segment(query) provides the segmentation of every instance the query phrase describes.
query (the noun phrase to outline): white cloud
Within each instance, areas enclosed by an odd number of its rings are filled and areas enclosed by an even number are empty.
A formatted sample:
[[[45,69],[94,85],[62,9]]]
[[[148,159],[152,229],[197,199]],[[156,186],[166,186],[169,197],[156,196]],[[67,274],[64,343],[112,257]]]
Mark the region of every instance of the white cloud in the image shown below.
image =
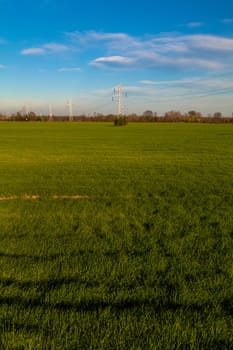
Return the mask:
[[[233,39],[210,35],[192,35],[194,36],[190,36],[184,37],[182,38],[192,46],[203,49],[207,50],[226,51],[232,51],[233,53]]]
[[[194,49],[199,49],[207,51],[209,50],[224,51],[233,51],[233,39],[219,36],[209,35],[201,35],[176,35],[155,37],[153,40],[154,43],[162,47],[165,47],[170,45],[177,46],[182,45],[186,48],[187,52]]]
[[[191,22],[187,23],[183,25],[181,25],[181,26],[189,28],[195,28],[203,26],[203,23],[201,22]]]
[[[68,45],[52,42],[36,47],[22,50],[20,54],[27,55],[36,55],[60,53],[70,50],[75,51],[89,51],[92,57],[89,64],[98,68],[119,69],[156,69],[160,68],[165,69],[192,70],[213,70],[232,66],[233,58],[233,38],[208,34],[185,35],[176,32],[157,35],[131,36],[123,32],[111,33],[99,32],[92,30],[81,32],[78,31],[67,33],[65,37],[68,41]],[[194,28],[201,25],[201,22],[191,22],[185,25]]]
[[[198,67],[198,66],[203,68],[212,69],[217,69],[222,67],[224,66],[220,63],[216,61],[211,61],[207,59],[193,58],[178,58],[174,60],[174,64],[180,65],[183,66],[187,66],[187,65],[191,67],[191,66]]]
[[[147,90],[145,90],[145,87],[141,87],[149,94],[155,94],[155,89],[153,85],[157,86],[156,94],[161,98],[173,98],[177,99],[182,97],[185,98],[190,98],[197,96],[207,97],[209,96],[216,95],[218,92],[232,95],[233,83],[233,77],[226,77],[226,78],[215,76],[217,77],[205,77],[207,78],[199,77],[187,79],[158,81],[151,81],[143,80],[139,82],[146,86]]]
[[[99,57],[89,63],[92,65],[102,67],[109,68],[114,66],[115,68],[120,67],[124,67],[129,65],[134,62],[133,61],[132,58],[125,57],[121,56],[111,56],[107,57]]]
[[[41,55],[53,53],[58,53],[63,52],[69,49],[68,46],[62,44],[54,43],[48,43],[41,46],[42,47],[37,47],[25,49],[24,48],[21,52],[22,55]]]
[[[4,65],[0,64],[0,69],[5,69],[7,67]]]
[[[149,80],[143,80],[139,81],[141,84],[150,85],[154,85],[158,84],[158,82]]]
[[[233,18],[226,18],[221,21],[221,22],[225,24],[229,24],[233,23]]]
[[[43,45],[43,49],[44,48],[52,52],[62,52],[68,50],[68,47],[66,45],[54,43],[50,43]]]
[[[191,22],[187,24],[187,27],[193,28],[200,27],[204,24],[201,22]]]
[[[158,81],[146,80],[140,80],[139,83],[147,85],[165,85],[165,86],[169,85],[173,86],[174,85],[187,85],[191,84],[193,85],[197,80],[198,82],[200,78],[191,78],[189,79],[171,80],[162,80]]]
[[[202,76],[196,77],[183,79],[175,80],[162,80],[155,82],[158,84],[167,84],[171,85],[181,83],[182,85],[185,84],[206,85],[205,86],[229,87],[229,84],[232,88],[233,86],[233,72],[226,72],[223,74],[218,75]],[[142,83],[145,81],[139,81]]]
[[[100,48],[103,50],[108,50],[108,53],[113,53],[120,55],[118,51],[122,52],[122,50],[130,50],[137,49],[141,48],[145,46],[145,42],[142,42],[140,38],[130,36],[130,35],[121,32],[115,33],[110,33],[98,32],[91,30],[93,31],[80,32],[76,32],[66,33],[67,37],[72,40],[72,43],[80,50],[86,50],[94,48]],[[147,43],[150,45],[150,41]]]
[[[232,89],[233,87],[233,79],[232,77],[228,77],[226,78],[220,77],[220,79],[217,77],[213,77],[211,78],[204,78],[206,79],[201,78],[199,79],[193,80],[193,84],[199,87],[204,87],[208,89],[210,88],[213,89]]]
[[[100,42],[115,42],[128,40],[129,36],[127,34],[121,33],[111,33],[97,32],[93,30],[89,30],[91,31],[80,32],[78,31],[65,33],[71,39],[77,44],[77,43],[82,46],[85,46],[90,45],[90,46],[98,44]]]
[[[21,52],[22,55],[42,55],[46,53],[45,49],[37,47],[33,48],[23,49]]]
[[[59,68],[58,71],[61,72],[80,72],[81,69],[79,67],[67,68],[63,67],[65,68]]]
[[[81,32],[67,33],[79,46],[83,45],[87,48],[97,47],[101,49],[105,54],[92,60],[89,64],[102,68],[119,69],[124,68],[141,69],[154,69],[158,67],[162,67],[184,69],[190,68],[191,70],[200,68],[213,70],[231,64],[232,60],[231,51],[233,54],[233,39],[219,36],[209,35],[182,35],[178,33],[172,33],[161,35],[148,35],[140,37],[133,37],[123,33],[106,33],[91,31],[86,32]],[[202,24],[199,22],[190,22],[189,25],[194,27]],[[222,56],[222,52],[226,52],[226,56]],[[214,50],[215,55],[211,54]]]
[[[90,64],[98,67],[107,68],[123,69],[122,68],[138,69],[142,68],[153,69],[161,67],[162,68],[175,68],[186,69],[192,67],[197,67],[201,68],[214,69],[222,67],[221,63],[212,60],[212,61],[205,59],[186,57],[176,57],[166,56],[147,51],[135,51],[132,57],[112,56],[100,57],[93,60]]]

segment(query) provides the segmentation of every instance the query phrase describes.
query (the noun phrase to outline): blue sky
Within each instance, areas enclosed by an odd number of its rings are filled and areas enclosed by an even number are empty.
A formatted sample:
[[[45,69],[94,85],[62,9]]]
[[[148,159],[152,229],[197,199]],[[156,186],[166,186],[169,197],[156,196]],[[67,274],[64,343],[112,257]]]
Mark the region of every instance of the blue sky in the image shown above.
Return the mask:
[[[124,101],[125,113],[140,113],[149,109],[161,114],[169,110],[179,110],[183,112],[194,109],[206,114],[220,111],[224,114],[231,116],[233,108],[233,2],[229,0],[219,1],[194,0],[114,1],[42,0],[0,0],[0,113],[21,111],[25,103],[31,111],[48,114],[48,104],[52,105],[53,113],[67,114],[67,100],[72,97],[74,114],[113,113],[117,112],[116,102],[112,101],[113,90],[120,82],[128,96]]]

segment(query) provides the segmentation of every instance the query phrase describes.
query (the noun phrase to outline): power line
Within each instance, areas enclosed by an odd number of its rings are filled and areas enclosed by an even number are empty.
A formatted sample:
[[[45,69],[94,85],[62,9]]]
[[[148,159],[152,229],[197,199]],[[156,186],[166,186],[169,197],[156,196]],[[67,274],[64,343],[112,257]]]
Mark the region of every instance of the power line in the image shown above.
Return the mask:
[[[210,96],[226,94],[231,93],[233,92],[233,87],[229,87],[231,88],[215,89],[208,89],[204,91],[191,93],[182,94],[172,95],[169,99],[166,95],[165,99],[163,96],[155,96],[157,97],[152,96],[151,95],[150,100],[152,99],[161,100],[161,102],[172,101],[170,100],[175,100],[178,98],[188,99],[191,98],[196,97],[201,98],[210,97]],[[133,96],[133,98],[137,98],[139,96],[144,96],[145,98],[145,95],[136,95],[138,96]],[[147,98],[148,100],[148,95]]]

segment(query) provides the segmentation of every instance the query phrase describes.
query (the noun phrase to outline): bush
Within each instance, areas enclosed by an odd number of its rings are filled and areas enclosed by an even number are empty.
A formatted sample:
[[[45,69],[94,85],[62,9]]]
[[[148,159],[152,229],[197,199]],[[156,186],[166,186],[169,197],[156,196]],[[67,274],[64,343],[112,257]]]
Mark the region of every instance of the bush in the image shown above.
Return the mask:
[[[125,117],[117,117],[114,121],[114,125],[117,126],[123,126],[127,124],[127,118]]]

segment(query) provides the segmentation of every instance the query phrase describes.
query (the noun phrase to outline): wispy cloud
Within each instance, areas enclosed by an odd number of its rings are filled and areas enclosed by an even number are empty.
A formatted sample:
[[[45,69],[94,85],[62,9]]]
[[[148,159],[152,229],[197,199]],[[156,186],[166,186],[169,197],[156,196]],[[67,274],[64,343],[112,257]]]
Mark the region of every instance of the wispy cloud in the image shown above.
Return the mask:
[[[171,33],[160,35],[145,35],[140,37],[136,37],[123,33],[107,33],[92,31],[85,32],[80,32],[66,33],[69,39],[81,50],[86,50],[94,48],[101,50],[103,54],[93,59],[90,64],[99,68],[118,69],[153,69],[161,67],[167,68],[190,69],[217,69],[232,63],[233,39],[225,37],[210,35],[183,35],[179,33]],[[185,25],[194,28],[202,25],[202,22],[191,22]]]
[[[147,50],[134,52],[133,57],[112,56],[100,57],[90,62],[90,64],[98,67],[111,69],[114,68],[114,69],[121,68],[138,69],[142,68],[153,69],[161,67],[164,68],[181,68],[196,67],[212,69],[215,68],[219,68],[222,66],[221,63],[212,60],[212,61],[205,59],[186,57],[174,57],[166,56],[150,52],[149,53]]]
[[[55,43],[49,43],[44,45],[43,44],[43,48],[51,52],[55,53],[67,51],[69,49],[66,45]]]
[[[165,69],[192,70],[213,70],[228,66],[232,66],[233,56],[233,38],[208,34],[201,34],[185,35],[177,32],[154,35],[133,36],[120,32],[115,33],[99,32],[93,30],[81,32],[79,31],[65,33],[65,44],[52,42],[39,46],[22,49],[21,55],[42,55],[66,52],[68,50],[75,52],[88,51],[93,58],[90,60],[89,64],[98,68],[115,70],[116,69],[156,69],[160,68]],[[190,22],[185,26],[194,27],[202,26],[202,22]]]
[[[155,85],[159,84],[159,82],[150,80],[143,80],[139,81],[141,84],[150,85]]]
[[[162,110],[166,111],[168,107],[174,109],[185,111],[194,108],[189,106],[197,106],[201,110],[205,110],[209,112],[224,108],[224,101],[229,104],[232,98],[233,80],[232,73],[231,77],[215,76],[190,78],[177,80],[144,80],[140,81],[141,84],[137,86],[124,86],[125,89],[130,97],[130,99],[135,107],[140,99],[144,101],[145,109],[151,106],[150,108],[155,108],[157,111]],[[219,93],[221,94],[221,98],[217,98]]]
[[[199,78],[189,78],[191,79],[187,79],[171,80],[162,80],[158,81],[146,80],[140,80],[139,83],[145,85],[158,85],[163,86],[163,85],[167,86],[167,85],[171,86],[176,85],[176,86],[180,85],[184,85],[195,84],[193,83],[199,80]]]
[[[110,33],[98,32],[91,30],[92,31],[81,32],[77,32],[66,33],[67,38],[72,41],[72,44],[76,46],[80,50],[87,50],[95,48],[99,49],[106,50],[110,53],[117,53],[117,56],[124,49],[130,50],[143,48],[146,44],[139,38],[131,36],[125,33]],[[149,40],[148,44],[151,45]]]
[[[179,26],[182,27],[193,28],[197,28],[203,26],[203,23],[201,22],[191,22],[187,23]]]
[[[100,42],[105,43],[108,45],[112,43],[121,42],[129,41],[127,40],[131,37],[124,33],[111,33],[97,32],[93,30],[89,31],[81,32],[77,31],[73,32],[67,32],[66,35],[69,39],[73,40],[75,43],[80,45],[81,46],[87,46],[85,47],[98,45]]]
[[[228,99],[228,104],[232,97],[233,81],[233,77],[210,77],[200,77],[176,80],[149,81],[145,80],[140,81],[141,85],[137,92],[132,90],[131,94],[137,104],[138,96],[143,96],[144,100],[153,103],[155,98],[157,107],[159,109],[159,105],[163,106],[168,103],[172,104],[173,108],[177,105],[178,110],[185,108],[185,102],[190,109],[189,100],[195,105],[198,101],[199,108],[201,108],[201,100],[203,103],[203,108],[205,103],[204,100],[208,101],[206,110],[210,111],[210,108],[217,108],[213,105],[220,103],[224,106],[223,102],[224,96]],[[222,100],[217,99],[220,92]]]
[[[7,67],[4,65],[0,64],[0,69],[5,69]]]
[[[0,37],[0,44],[6,44],[8,42],[6,40]]]
[[[226,18],[221,21],[221,22],[225,24],[229,24],[233,23],[233,18]]]
[[[221,36],[205,35],[195,35],[191,36],[183,37],[183,40],[185,40],[190,43],[188,44],[191,46],[206,50],[225,51],[232,51],[233,53],[233,39],[229,38],[219,37]]]
[[[61,72],[79,72],[82,70],[78,67],[74,67],[70,68],[63,67],[65,68],[59,68],[58,71]]]
[[[203,68],[212,69],[217,69],[223,67],[223,66],[224,65],[219,62],[212,60],[200,58],[192,58],[188,57],[190,58],[178,58],[174,60],[174,64],[176,65],[180,65],[182,67],[187,67],[187,66],[191,67],[191,66]]]
[[[32,48],[24,49],[21,52],[22,55],[41,55],[45,54],[46,50],[45,52],[45,49],[37,47]]]
[[[26,49],[23,49],[21,52],[22,55],[42,55],[54,53],[60,53],[68,50],[68,46],[62,44],[54,43],[48,43],[38,47],[34,47]]]
[[[90,64],[98,67],[107,68],[108,68],[127,67],[133,63],[133,59],[131,58],[120,56],[110,56],[106,57],[100,57],[90,62]]]
[[[162,80],[158,81],[146,80],[140,80],[139,83],[143,85],[153,86],[154,85],[161,87],[165,87],[164,86],[172,88],[175,87],[176,89],[179,88],[184,87],[185,89],[189,88],[190,89],[196,89],[200,90],[200,88],[205,88],[209,90],[210,88],[225,89],[232,89],[233,87],[233,80],[232,73],[228,73],[224,78],[224,75],[219,77],[218,76],[206,77],[199,77],[176,80]]]

